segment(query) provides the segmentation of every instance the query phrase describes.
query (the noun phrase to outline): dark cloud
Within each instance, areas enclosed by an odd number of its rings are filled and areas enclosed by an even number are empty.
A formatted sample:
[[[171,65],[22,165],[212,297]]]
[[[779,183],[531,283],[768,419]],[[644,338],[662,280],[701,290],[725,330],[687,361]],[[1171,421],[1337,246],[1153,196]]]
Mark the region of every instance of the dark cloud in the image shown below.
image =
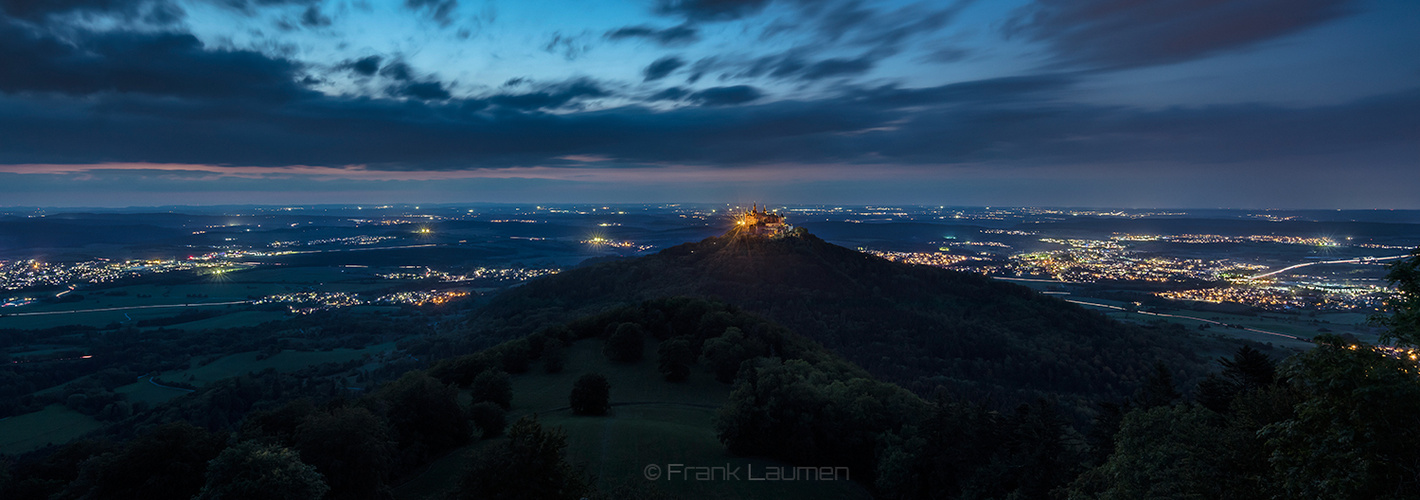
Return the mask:
[[[741,104],[757,100],[763,97],[763,93],[755,87],[743,85],[736,86],[714,87],[696,92],[688,96],[689,99],[706,106],[723,106]]]
[[[1025,8],[1005,25],[1006,34],[1048,43],[1060,64],[1100,67],[1130,67],[1180,62],[1246,47],[1334,20],[1351,12],[1354,0],[1156,0],[1133,2],[1114,0],[1039,0]]]
[[[738,57],[728,54],[699,61],[691,68],[689,81],[693,82],[706,74],[718,73],[722,79],[757,78],[809,81],[860,76],[870,73],[879,61],[896,55],[939,32],[957,18],[962,10],[972,4],[974,0],[918,3],[892,8],[856,0],[824,0],[820,1],[789,1],[798,13],[772,23],[761,32],[761,38],[767,41],[788,33],[795,33],[802,36],[785,39],[795,44],[780,52],[754,57]]]
[[[332,20],[321,12],[320,8],[316,5],[311,5],[304,11],[300,19],[301,24],[307,27],[325,27],[332,25]]]
[[[434,100],[447,100],[452,96],[444,87],[441,83],[431,81],[429,82],[420,82],[403,84],[391,88],[391,95],[402,97],[408,97],[427,101]]]
[[[605,37],[610,40],[620,40],[630,38],[642,38],[651,40],[663,46],[683,46],[697,41],[699,37],[698,30],[685,24],[663,29],[657,29],[646,25],[630,26],[607,32]]]
[[[453,13],[458,6],[458,0],[405,0],[405,6],[411,10],[425,13],[442,26],[449,26],[452,22]]]
[[[685,99],[691,92],[681,87],[670,87],[655,93],[647,98],[648,101],[677,101]]]
[[[829,4],[817,12],[818,15],[810,25],[815,26],[821,40],[830,41],[842,41],[852,46],[865,47],[884,52],[896,52],[906,42],[920,35],[937,32],[956,18],[961,11],[972,4],[975,0],[958,0],[939,4],[913,4],[893,10],[871,8],[861,2],[853,1]]]
[[[941,47],[928,52],[922,59],[927,62],[948,63],[960,61],[966,59],[972,53],[964,48],[956,47]]]
[[[871,70],[875,64],[873,60],[866,56],[852,59],[842,58],[831,58],[818,61],[805,68],[802,73],[802,78],[806,80],[815,80],[833,77],[853,76],[863,74]]]
[[[903,88],[891,85],[856,90],[844,96],[857,104],[892,109],[917,107],[927,105],[957,105],[963,103],[1004,103],[1014,105],[1028,102],[1034,104],[1056,98],[1060,93],[1069,89],[1077,83],[1075,77],[1059,75],[1035,75],[1019,77],[1008,77],[962,82],[925,88]]]
[[[680,16],[692,21],[725,21],[739,19],[757,13],[770,3],[770,0],[658,0],[655,9],[658,14]]]
[[[153,24],[166,25],[176,23],[184,17],[184,11],[170,0],[0,0],[0,11],[11,17],[31,21],[41,21],[50,16],[71,13],[77,13],[111,15],[130,20],[137,19]]]
[[[570,81],[540,86],[531,92],[496,94],[479,100],[489,105],[516,110],[539,110],[561,108],[581,99],[611,96],[610,92],[604,89],[595,82],[587,79],[576,79]]]
[[[586,52],[591,49],[591,44],[587,41],[588,35],[584,34],[570,35],[565,35],[559,31],[554,33],[547,43],[544,44],[543,49],[546,53],[561,54],[565,59],[570,61],[578,58]]]
[[[372,55],[359,59],[345,62],[338,66],[339,69],[347,69],[359,75],[367,77],[374,76],[379,69],[382,60],[381,56],[376,55]]]
[[[414,79],[412,68],[408,64],[401,61],[397,61],[389,64],[379,71],[379,75],[392,79],[402,81],[409,81]]]
[[[654,81],[664,78],[687,63],[677,56],[668,56],[657,60],[646,67],[643,71],[644,77],[644,81]]]
[[[636,106],[576,112],[577,101],[612,93],[589,80],[530,85],[531,91],[467,98],[393,100],[312,95],[307,98],[250,106],[224,99],[176,100],[139,94],[105,94],[82,100],[53,95],[0,96],[0,163],[81,163],[115,161],[249,165],[363,165],[391,169],[460,169],[472,164],[491,166],[550,164],[556,157],[574,154],[600,155],[630,163],[684,163],[731,167],[766,163],[965,164],[1020,168],[1042,165],[1099,165],[1147,162],[1203,164],[1271,160],[1282,176],[1292,158],[1366,151],[1388,151],[1392,162],[1413,161],[1420,129],[1420,89],[1339,105],[1304,108],[1243,105],[1148,110],[1064,102],[1074,80],[1060,77],[1029,77],[968,82],[927,88],[846,88],[841,94],[802,101],[753,100],[759,93],[751,88],[725,87],[692,92],[676,87],[654,97],[703,104],[658,111]],[[709,105],[759,102],[752,106]]]
[[[764,77],[776,79],[791,79],[809,81],[831,78],[862,75],[872,70],[877,59],[871,55],[865,55],[853,58],[834,57],[810,62],[798,54],[781,54],[758,58],[748,62],[728,64],[718,61],[704,65],[698,65],[693,71],[700,72],[707,70],[707,66],[729,69],[740,68],[736,71],[729,71],[730,75],[741,78],[757,78]]]
[[[166,2],[153,2],[147,13],[143,15],[142,21],[154,25],[172,25],[181,21],[185,16],[185,12],[178,6],[174,4]]]
[[[799,59],[807,59],[847,51],[870,54],[879,59],[897,54],[917,43],[942,43],[937,40],[925,41],[953,22],[965,8],[973,4],[976,0],[960,0],[912,3],[895,7],[855,0],[788,1],[796,10],[796,14],[772,22],[760,30],[759,37],[765,41],[789,35],[800,35],[788,39],[797,45],[783,52],[782,58],[792,54]]]
[[[551,83],[517,78],[485,95],[455,97],[450,84],[419,73],[402,61],[370,56],[336,66],[362,76],[382,75],[383,96],[330,96],[306,89],[318,81],[290,59],[257,52],[209,47],[187,34],[119,31],[94,34],[75,27],[60,37],[31,22],[0,22],[0,164],[41,163],[148,162],[263,166],[356,164],[389,169],[461,169],[469,166],[551,165],[557,157],[575,154],[605,156],[626,164],[692,164],[731,167],[775,163],[847,163],[913,165],[973,164],[1015,169],[1039,165],[1105,165],[1156,161],[1193,164],[1251,161],[1274,162],[1282,175],[1290,158],[1378,151],[1413,162],[1420,130],[1420,89],[1337,105],[1306,107],[1247,105],[1149,109],[1070,102],[1079,75],[1041,75],[974,81],[929,87],[839,85],[810,99],[772,99],[757,87],[738,85],[698,89],[672,87],[657,91],[582,78]],[[854,57],[799,56],[764,59],[760,77],[810,80],[863,74],[872,69],[873,51]],[[678,59],[650,75],[707,69]],[[594,106],[601,102],[643,102],[604,110]],[[703,63],[712,68],[729,56]]]
[[[186,34],[128,32],[80,33],[63,40],[0,20],[0,69],[0,92],[52,92],[76,95],[111,92],[198,97],[258,97],[270,99],[287,99],[307,92],[297,85],[299,65],[286,59],[274,58],[257,52],[238,50],[208,50],[197,38]]]
[[[295,6],[307,6],[316,5],[324,0],[217,0],[217,3],[239,12],[249,15],[254,15],[262,9],[270,7]]]

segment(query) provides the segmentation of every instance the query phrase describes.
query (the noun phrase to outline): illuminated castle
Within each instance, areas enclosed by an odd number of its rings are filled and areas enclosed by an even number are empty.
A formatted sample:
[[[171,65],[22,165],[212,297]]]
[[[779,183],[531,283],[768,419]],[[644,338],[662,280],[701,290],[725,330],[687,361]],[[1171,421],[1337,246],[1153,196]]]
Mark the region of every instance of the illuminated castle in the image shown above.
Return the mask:
[[[793,229],[785,221],[784,217],[776,213],[772,213],[761,209],[755,204],[749,211],[741,213],[735,215],[736,225],[731,232],[738,235],[779,236]]]

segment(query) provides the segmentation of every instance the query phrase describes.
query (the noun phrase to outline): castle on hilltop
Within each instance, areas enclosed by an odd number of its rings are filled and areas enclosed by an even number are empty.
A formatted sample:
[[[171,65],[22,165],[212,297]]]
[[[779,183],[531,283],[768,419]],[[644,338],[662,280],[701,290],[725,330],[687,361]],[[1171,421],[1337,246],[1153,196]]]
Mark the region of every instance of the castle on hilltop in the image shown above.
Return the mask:
[[[749,211],[735,214],[735,227],[731,230],[731,234],[742,235],[775,236],[786,234],[794,228],[786,223],[784,217],[778,214],[759,208],[756,202]]]

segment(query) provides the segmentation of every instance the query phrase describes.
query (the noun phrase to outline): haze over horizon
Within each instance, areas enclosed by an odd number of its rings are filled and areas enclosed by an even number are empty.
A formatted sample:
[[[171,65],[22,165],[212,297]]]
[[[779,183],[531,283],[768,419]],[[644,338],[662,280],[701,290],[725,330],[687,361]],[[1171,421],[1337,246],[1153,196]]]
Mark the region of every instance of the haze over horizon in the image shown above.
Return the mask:
[[[650,0],[614,2],[427,0],[0,0],[0,184],[0,206],[83,207],[250,204],[773,202],[781,204],[908,204],[1159,208],[1420,209],[1420,62],[1411,55],[1420,45],[1420,4],[1403,0],[1170,0],[1135,4],[1113,0],[910,1],[906,0]]]

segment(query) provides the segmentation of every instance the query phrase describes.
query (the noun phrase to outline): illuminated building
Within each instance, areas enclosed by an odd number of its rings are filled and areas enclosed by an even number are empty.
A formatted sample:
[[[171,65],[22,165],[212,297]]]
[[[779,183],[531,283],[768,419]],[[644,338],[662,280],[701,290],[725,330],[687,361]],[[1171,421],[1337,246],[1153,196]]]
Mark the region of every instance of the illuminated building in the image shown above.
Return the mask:
[[[755,203],[749,211],[735,215],[736,226],[730,231],[734,235],[777,236],[788,233],[793,228],[785,222],[784,217],[776,213],[772,213],[761,209]]]

